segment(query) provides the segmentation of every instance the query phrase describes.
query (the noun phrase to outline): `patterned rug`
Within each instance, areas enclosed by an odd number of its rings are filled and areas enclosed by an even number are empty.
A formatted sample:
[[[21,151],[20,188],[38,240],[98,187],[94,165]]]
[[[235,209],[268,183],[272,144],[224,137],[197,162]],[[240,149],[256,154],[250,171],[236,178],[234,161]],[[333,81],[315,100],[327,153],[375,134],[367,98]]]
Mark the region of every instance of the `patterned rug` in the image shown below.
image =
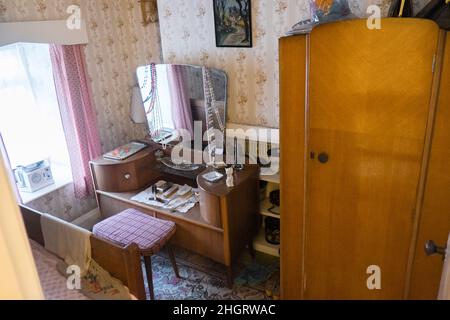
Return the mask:
[[[225,267],[208,259],[181,249],[176,249],[175,253],[182,280],[175,277],[170,261],[164,252],[152,258],[153,276],[155,295],[157,300],[263,300],[276,299],[279,295],[279,259],[261,254],[257,254],[256,259],[252,260],[248,254],[243,255],[239,262],[235,264],[234,269],[235,280],[233,289],[227,288]]]

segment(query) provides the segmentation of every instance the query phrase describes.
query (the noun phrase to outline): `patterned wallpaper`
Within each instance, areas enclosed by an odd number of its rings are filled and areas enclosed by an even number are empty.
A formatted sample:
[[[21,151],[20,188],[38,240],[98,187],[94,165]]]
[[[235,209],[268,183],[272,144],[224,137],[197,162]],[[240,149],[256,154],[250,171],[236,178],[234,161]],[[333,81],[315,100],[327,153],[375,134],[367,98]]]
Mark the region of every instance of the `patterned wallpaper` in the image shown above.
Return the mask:
[[[252,5],[254,45],[252,49],[230,48],[216,48],[214,30],[214,18],[212,0],[158,0],[163,54],[166,63],[180,63],[197,64],[225,70],[229,77],[229,100],[228,111],[229,121],[245,124],[277,127],[279,122],[278,109],[278,54],[277,39],[287,31],[290,27],[301,19],[309,18],[309,6],[307,1],[301,0],[253,0]]]
[[[151,24],[145,27],[141,24],[141,13],[139,0],[9,0],[0,0],[0,22],[12,22],[67,19],[68,15],[65,11],[70,4],[79,4],[88,26],[89,43],[86,48],[88,72],[92,82],[92,86],[103,151],[108,151],[132,139],[141,138],[145,136],[147,129],[145,125],[135,125],[130,121],[129,112],[131,97],[131,89],[136,82],[135,75],[136,68],[140,65],[161,61],[161,54],[159,28],[157,24]],[[69,186],[32,203],[31,206],[38,210],[46,211],[68,220],[72,220],[95,208],[96,204],[93,198],[82,201],[78,201],[73,198],[73,187]]]
[[[242,124],[273,127],[279,127],[279,107],[278,38],[282,36],[297,22],[310,17],[309,0],[252,0],[253,30],[254,45],[252,49],[215,48],[214,19],[212,0],[158,0],[163,54],[166,63],[206,64],[208,66],[225,70],[229,77],[229,102],[228,111],[229,121]],[[349,0],[349,5],[353,13],[358,16],[365,16],[366,7],[371,4],[378,4],[382,9],[382,13],[387,14],[391,0]],[[422,7],[428,0],[414,0],[415,7]]]

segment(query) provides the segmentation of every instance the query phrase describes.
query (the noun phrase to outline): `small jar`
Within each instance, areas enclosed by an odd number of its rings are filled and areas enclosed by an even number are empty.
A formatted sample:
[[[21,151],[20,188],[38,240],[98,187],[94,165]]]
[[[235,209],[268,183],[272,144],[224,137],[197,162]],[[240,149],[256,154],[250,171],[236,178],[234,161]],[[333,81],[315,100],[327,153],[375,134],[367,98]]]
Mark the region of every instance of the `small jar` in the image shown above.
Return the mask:
[[[279,245],[280,243],[280,220],[275,218],[269,217],[268,216],[265,220],[265,237],[267,242],[274,245]]]

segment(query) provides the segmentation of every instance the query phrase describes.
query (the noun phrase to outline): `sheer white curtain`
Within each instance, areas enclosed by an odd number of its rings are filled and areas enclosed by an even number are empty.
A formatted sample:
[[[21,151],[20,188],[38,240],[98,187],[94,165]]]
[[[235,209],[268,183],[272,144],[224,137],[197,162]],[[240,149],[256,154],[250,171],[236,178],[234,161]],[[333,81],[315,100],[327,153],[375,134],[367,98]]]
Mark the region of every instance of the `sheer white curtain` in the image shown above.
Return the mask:
[[[22,165],[27,165],[45,159],[49,159],[54,163],[66,165],[70,163],[65,138],[63,132],[53,78],[49,49],[49,45],[43,44],[32,44],[18,43],[0,48],[0,129],[9,157],[12,168]]]

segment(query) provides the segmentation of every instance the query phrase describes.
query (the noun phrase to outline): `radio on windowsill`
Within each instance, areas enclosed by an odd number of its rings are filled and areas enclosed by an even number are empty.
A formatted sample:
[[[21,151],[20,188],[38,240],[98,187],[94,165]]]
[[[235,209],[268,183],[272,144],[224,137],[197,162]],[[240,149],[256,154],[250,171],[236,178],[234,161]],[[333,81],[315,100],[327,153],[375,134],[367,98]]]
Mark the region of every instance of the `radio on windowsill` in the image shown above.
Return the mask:
[[[20,166],[13,170],[14,175],[19,191],[30,193],[33,193],[55,183],[51,169],[50,162],[47,160],[43,160],[27,166]]]

